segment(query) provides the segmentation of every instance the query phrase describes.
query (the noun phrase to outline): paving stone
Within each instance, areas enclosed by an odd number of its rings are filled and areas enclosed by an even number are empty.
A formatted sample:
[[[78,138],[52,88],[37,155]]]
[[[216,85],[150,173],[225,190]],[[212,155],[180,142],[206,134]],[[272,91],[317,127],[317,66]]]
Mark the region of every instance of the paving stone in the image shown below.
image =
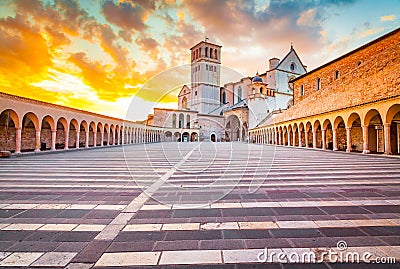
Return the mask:
[[[14,266],[12,267],[19,266],[28,266],[44,254],[43,252],[16,252],[11,254],[0,262],[0,266]]]
[[[162,251],[161,258],[159,263],[160,265],[169,264],[205,264],[222,263],[221,251],[217,250],[194,250],[190,251]]]
[[[115,242],[111,243],[111,244],[106,251],[107,252],[124,252],[128,251],[137,252],[147,252],[152,251],[154,247],[155,243],[154,241],[146,241],[138,242],[133,241],[129,242]],[[180,248],[176,245],[175,243],[175,248]],[[153,250],[158,250],[159,249],[155,249]],[[160,241],[163,242],[165,241]]]
[[[71,252],[49,252],[44,254],[40,257],[40,258],[33,263],[32,262],[32,266],[38,267],[41,266],[45,267],[56,266],[54,267],[66,266],[74,257],[77,253]]]
[[[98,261],[96,262],[95,267],[102,266],[124,266],[147,265],[156,265],[160,256],[160,252],[120,252],[118,253],[104,253]]]
[[[36,230],[43,226],[43,224],[10,224],[12,225],[7,225],[5,228],[1,229],[5,231],[10,230],[14,230],[18,231],[27,230]]]
[[[111,241],[96,240],[92,240],[78,255],[77,254],[73,260],[74,263],[95,263],[101,256],[111,244]]]
[[[199,241],[197,240],[184,240],[180,241],[160,241],[155,243],[154,247],[154,251],[176,250],[195,250],[199,249]],[[214,241],[216,240],[212,240],[210,241]]]
[[[38,230],[43,231],[72,231],[76,226],[77,228],[77,224],[47,224],[43,226]]]

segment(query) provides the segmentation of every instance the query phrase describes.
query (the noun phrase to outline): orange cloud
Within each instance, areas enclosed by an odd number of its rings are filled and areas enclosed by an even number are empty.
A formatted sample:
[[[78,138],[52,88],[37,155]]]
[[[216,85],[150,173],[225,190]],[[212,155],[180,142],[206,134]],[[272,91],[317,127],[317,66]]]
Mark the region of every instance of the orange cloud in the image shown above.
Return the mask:
[[[391,21],[395,20],[396,16],[394,15],[388,15],[384,16],[381,16],[380,19],[382,21]]]

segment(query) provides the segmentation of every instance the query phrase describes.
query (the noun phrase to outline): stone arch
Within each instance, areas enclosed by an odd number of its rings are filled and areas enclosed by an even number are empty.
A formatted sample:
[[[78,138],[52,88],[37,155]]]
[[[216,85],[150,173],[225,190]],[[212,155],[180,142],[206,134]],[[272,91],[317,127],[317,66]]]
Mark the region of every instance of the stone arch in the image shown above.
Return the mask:
[[[324,149],[328,149],[333,150],[334,143],[333,142],[333,128],[330,120],[329,119],[325,119],[322,125],[322,148]]]
[[[191,128],[190,124],[191,126],[191,119],[189,114],[187,114],[186,117],[186,128],[190,129]]]
[[[385,143],[383,121],[381,115],[378,110],[374,109],[370,109],[365,115],[364,119],[364,123],[362,125],[363,145],[362,149],[364,153],[374,152],[378,152],[382,153],[385,152]]]
[[[170,131],[166,131],[164,135],[166,143],[167,142],[171,142],[172,140],[172,132]]]
[[[21,151],[39,151],[40,149],[40,126],[38,118],[35,113],[31,112],[26,112],[22,119],[21,142]]]
[[[400,154],[400,104],[395,104],[390,107],[387,112],[385,118],[385,125],[386,131],[389,127],[389,132],[390,134],[388,138],[389,146],[387,143],[386,145],[390,150],[390,152],[386,151],[387,154]]]
[[[89,132],[89,127],[88,123],[84,120],[82,120],[80,124],[79,131],[79,147],[87,147],[89,140],[88,142],[89,136],[88,138]]]
[[[240,133],[240,121],[238,117],[238,116],[233,114],[233,115],[228,116],[226,120],[225,131],[225,136],[227,141],[236,141],[241,140]]]
[[[54,150],[55,148],[55,142],[56,136],[55,138],[56,132],[56,128],[54,120],[51,115],[47,115],[42,119],[41,124],[40,139],[41,147],[40,145],[40,150],[47,150],[51,149]]]
[[[293,129],[291,124],[289,124],[287,130],[288,134],[287,135],[287,142],[288,146],[293,146]]]
[[[337,116],[334,121],[333,125],[333,129],[336,133],[336,140],[334,139],[334,146],[333,150],[346,150],[347,146],[347,138],[345,121],[343,117],[341,116]],[[335,146],[335,141],[336,141],[336,145]]]
[[[174,135],[174,141],[179,142],[181,141],[181,136],[180,132],[175,132]]]
[[[17,142],[17,129],[19,129],[20,121],[19,123],[19,118],[17,114],[14,110],[10,109],[5,109],[7,110],[2,111],[0,115],[0,150],[6,150],[12,152],[18,152],[19,154],[20,148],[20,141]],[[18,149],[16,148],[18,144]]]
[[[179,128],[184,128],[184,114],[182,113],[180,113],[178,119],[178,124]]]
[[[301,141],[299,141],[299,129],[297,123],[294,123],[293,126],[293,146],[299,146],[300,148],[301,144],[300,146]]]
[[[316,148],[322,148],[322,127],[320,122],[318,119],[314,121],[313,126],[313,147]]]
[[[55,144],[56,149],[68,149],[69,139],[69,126],[67,121],[64,117],[60,117],[57,121],[56,128],[56,146]]]
[[[187,109],[187,99],[185,95],[182,99],[181,103],[181,107],[184,109]]]
[[[358,113],[354,112],[348,117],[346,127],[347,147],[346,151],[350,152],[351,151],[362,151],[363,147],[363,136],[361,118]]]
[[[75,119],[73,119],[70,121],[69,128],[69,140],[68,147],[71,148],[77,148],[79,147],[79,143],[80,125],[79,126],[78,121]]]
[[[104,131],[103,124],[100,122],[98,122],[96,126],[96,146],[101,146],[103,145],[104,135]]]
[[[103,143],[104,147],[105,145],[109,145],[110,141],[110,128],[107,122],[106,124],[105,122],[104,127],[104,138]]]
[[[198,134],[196,132],[192,132],[191,135],[191,139],[190,140],[191,142],[195,142],[198,141]]]
[[[305,127],[303,122],[300,122],[298,126],[299,138],[299,146],[302,147],[306,146],[305,139]]]
[[[91,121],[89,125],[89,134],[88,145],[89,147],[93,147],[96,146],[97,134],[97,129],[96,125],[94,121]]]

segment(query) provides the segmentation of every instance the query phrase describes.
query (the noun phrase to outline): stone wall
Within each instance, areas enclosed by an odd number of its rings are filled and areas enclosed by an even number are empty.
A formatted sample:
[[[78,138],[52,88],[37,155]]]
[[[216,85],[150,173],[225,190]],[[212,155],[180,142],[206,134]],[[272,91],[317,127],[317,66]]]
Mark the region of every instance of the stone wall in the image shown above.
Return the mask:
[[[391,97],[400,96],[400,52],[400,28],[366,45],[299,78],[294,81],[294,106],[277,117],[277,123],[281,122],[314,115],[345,108],[385,99]],[[317,77],[321,79],[321,89],[317,91],[316,86]],[[304,87],[305,95],[300,97],[300,88],[302,84]],[[335,78],[335,71],[339,71],[339,78]]]

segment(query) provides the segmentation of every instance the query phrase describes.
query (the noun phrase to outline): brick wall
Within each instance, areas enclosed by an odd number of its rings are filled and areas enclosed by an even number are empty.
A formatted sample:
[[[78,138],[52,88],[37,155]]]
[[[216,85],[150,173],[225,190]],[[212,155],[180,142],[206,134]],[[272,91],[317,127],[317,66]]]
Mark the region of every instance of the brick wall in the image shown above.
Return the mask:
[[[294,82],[294,106],[277,117],[277,123],[302,117],[309,116],[370,102],[400,95],[400,28],[390,34],[353,52],[348,55],[307,74],[301,77]],[[321,89],[316,91],[316,82],[317,78],[321,78]],[[304,84],[305,96],[300,96],[300,86]],[[340,72],[339,78],[335,79],[335,70]]]

